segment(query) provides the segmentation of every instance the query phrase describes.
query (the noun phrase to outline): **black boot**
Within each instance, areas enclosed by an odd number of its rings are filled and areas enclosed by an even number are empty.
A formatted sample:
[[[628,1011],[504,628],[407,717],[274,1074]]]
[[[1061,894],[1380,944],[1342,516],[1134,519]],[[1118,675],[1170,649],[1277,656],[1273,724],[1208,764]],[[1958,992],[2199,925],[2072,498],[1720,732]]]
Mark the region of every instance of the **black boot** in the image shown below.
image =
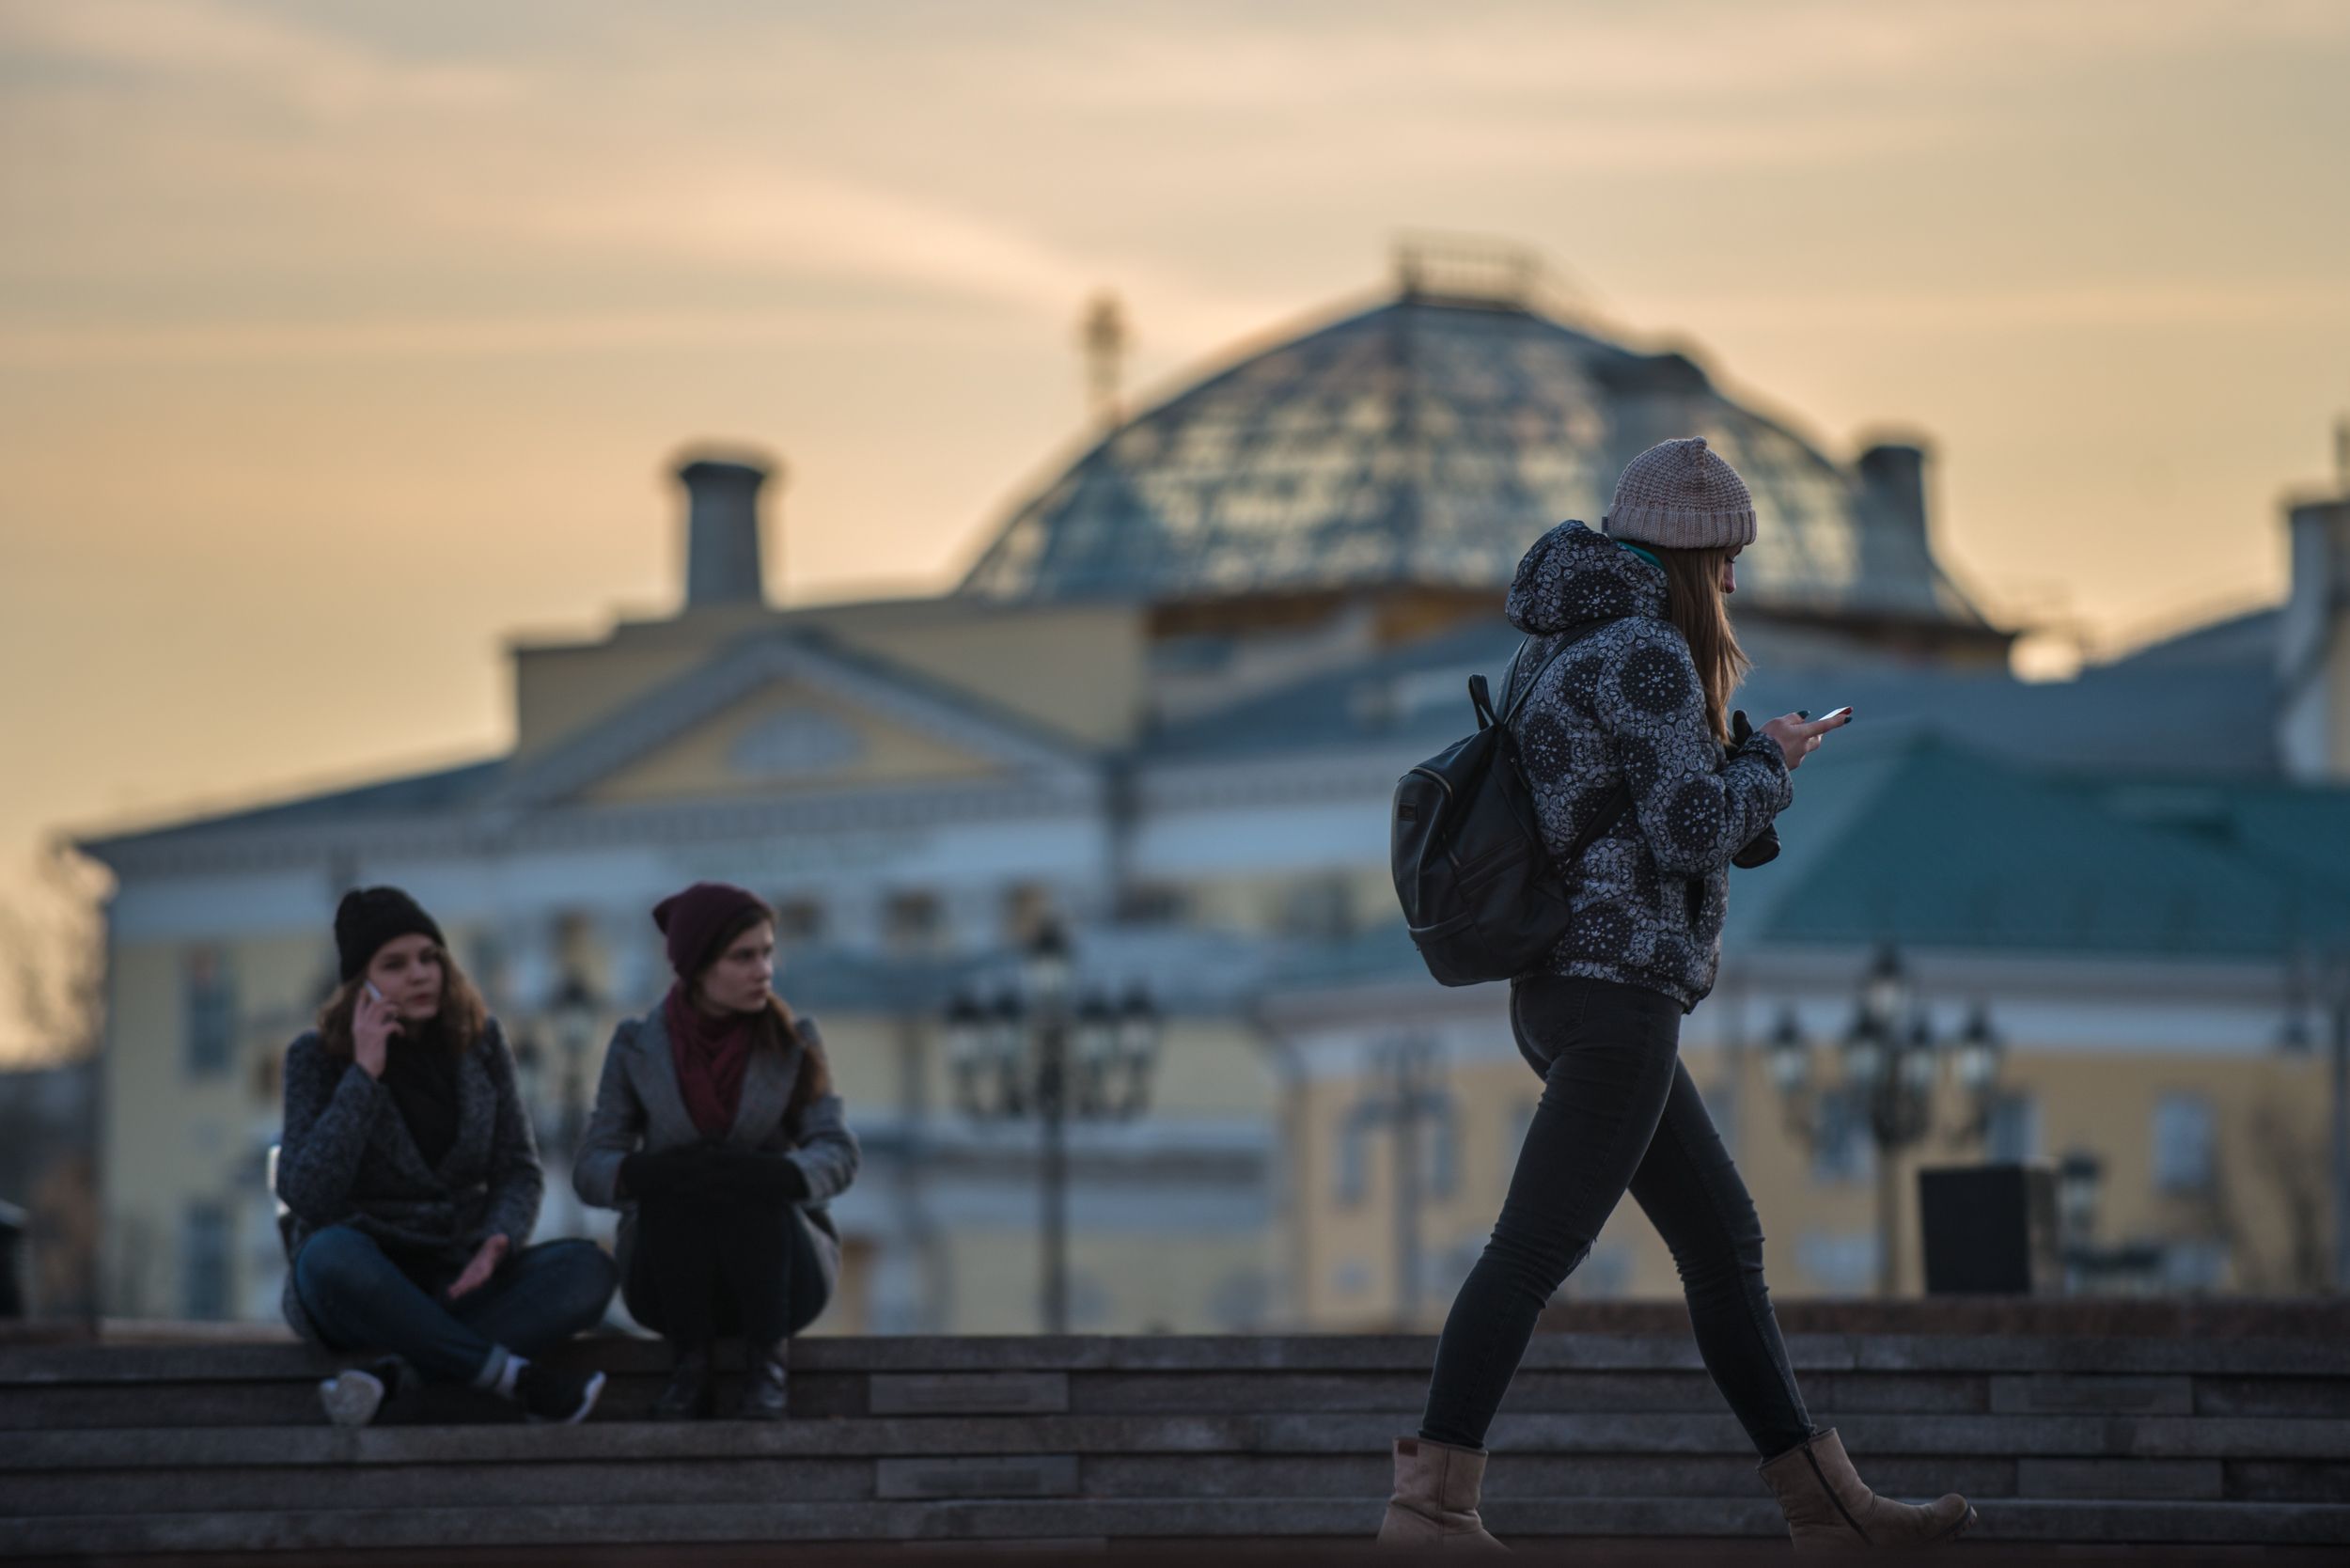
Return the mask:
[[[711,1349],[709,1345],[675,1345],[675,1361],[670,1379],[654,1403],[650,1416],[657,1420],[689,1420],[708,1417],[713,1402]]]
[[[739,1419],[777,1420],[786,1417],[788,1405],[788,1384],[784,1359],[787,1341],[765,1345],[751,1343],[745,1346],[746,1378],[736,1413]]]

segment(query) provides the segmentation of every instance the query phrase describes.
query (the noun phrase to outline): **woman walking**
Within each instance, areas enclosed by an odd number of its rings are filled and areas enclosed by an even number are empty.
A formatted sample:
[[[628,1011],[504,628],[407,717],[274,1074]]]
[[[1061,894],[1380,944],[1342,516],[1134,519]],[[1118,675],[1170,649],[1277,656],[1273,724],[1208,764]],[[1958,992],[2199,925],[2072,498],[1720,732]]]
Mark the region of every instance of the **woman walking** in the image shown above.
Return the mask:
[[[838,1284],[840,1245],[824,1203],[852,1184],[859,1159],[813,1020],[796,1017],[774,991],[775,912],[750,892],[723,883],[697,883],[654,908],[677,980],[659,1008],[619,1026],[607,1054],[593,1116],[574,1168],[574,1185],[585,1202],[621,1210],[618,1245],[625,1301],[633,1316],[671,1341],[674,1372],[652,1411],[657,1419],[687,1419],[711,1413],[713,1342],[739,1335],[744,1341],[747,1375],[735,1414],[744,1419],[778,1419],[787,1412],[786,1342],[820,1316]]]
[[[1534,639],[1522,662],[1532,670],[1572,627],[1574,644],[1539,677],[1515,722],[1519,754],[1549,848],[1561,855],[1621,781],[1632,808],[1562,873],[1573,892],[1573,921],[1543,968],[1512,980],[1509,1016],[1520,1052],[1545,1084],[1496,1227],[1444,1325],[1419,1433],[1395,1442],[1393,1495],[1380,1531],[1381,1542],[1498,1552],[1478,1513],[1488,1427],[1529,1341],[1537,1317],[1628,1190],[1664,1238],[1678,1268],[1703,1362],[1755,1446],[1798,1547],[1916,1545],[1950,1538],[1973,1521],[1973,1510],[1955,1494],[1921,1508],[1879,1498],[1861,1482],[1834,1432],[1814,1430],[1789,1364],[1762,1277],[1762,1236],[1751,1200],[1677,1053],[1679,1024],[1715,984],[1730,864],[1793,800],[1791,772],[1851,714],[1781,716],[1734,741],[1726,705],[1747,664],[1727,617],[1736,556],[1756,535],[1756,517],[1744,481],[1700,437],[1661,443],[1626,466],[1600,534],[1572,521],[1548,531],[1519,563],[1506,606],[1512,624]]]
[[[579,1422],[596,1403],[604,1377],[547,1367],[531,1357],[601,1321],[617,1283],[613,1262],[592,1241],[564,1240],[526,1247],[543,1191],[535,1141],[516,1091],[513,1058],[494,1018],[448,953],[437,923],[400,888],[373,887],[347,893],[334,918],[341,980],[311,1029],[290,1045],[284,1068],[284,1120],[274,1184],[290,1214],[285,1315],[299,1334],[336,1348],[383,1350],[394,1360],[343,1372],[321,1386],[330,1419],[345,1426],[371,1421],[403,1363],[430,1381],[467,1383],[516,1402],[531,1419]]]

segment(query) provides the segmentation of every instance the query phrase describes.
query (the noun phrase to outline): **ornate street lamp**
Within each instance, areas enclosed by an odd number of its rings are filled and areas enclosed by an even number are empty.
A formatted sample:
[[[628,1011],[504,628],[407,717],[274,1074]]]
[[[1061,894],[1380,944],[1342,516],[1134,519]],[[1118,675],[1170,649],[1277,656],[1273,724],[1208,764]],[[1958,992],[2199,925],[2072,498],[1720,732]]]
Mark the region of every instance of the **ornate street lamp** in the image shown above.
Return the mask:
[[[1966,1121],[1943,1135],[1951,1142],[1973,1142],[1988,1130],[2003,1047],[1983,1005],[1977,1004],[1963,1033],[1950,1043],[1937,1042],[1910,976],[1893,947],[1880,949],[1858,990],[1854,1020],[1839,1045],[1842,1088],[1858,1101],[1875,1156],[1879,1294],[1892,1294],[1898,1276],[1899,1156],[1933,1134],[1936,1091],[1946,1061],[1969,1107]],[[1817,1112],[1821,1091],[1812,1064],[1812,1049],[1791,1009],[1785,1011],[1764,1043],[1769,1074],[1782,1100],[1790,1131],[1816,1151],[1829,1132]]]
[[[966,992],[950,1001],[945,1015],[950,1072],[961,1108],[975,1120],[986,1121],[1038,1118],[1042,1134],[1042,1319],[1048,1333],[1068,1332],[1067,1121],[1128,1121],[1143,1113],[1161,1037],[1160,1014],[1147,992],[1137,983],[1115,1002],[1105,994],[1089,991],[1073,1001],[1074,971],[1068,937],[1057,921],[1042,923],[1022,955],[1020,990],[1001,992],[990,1004]]]

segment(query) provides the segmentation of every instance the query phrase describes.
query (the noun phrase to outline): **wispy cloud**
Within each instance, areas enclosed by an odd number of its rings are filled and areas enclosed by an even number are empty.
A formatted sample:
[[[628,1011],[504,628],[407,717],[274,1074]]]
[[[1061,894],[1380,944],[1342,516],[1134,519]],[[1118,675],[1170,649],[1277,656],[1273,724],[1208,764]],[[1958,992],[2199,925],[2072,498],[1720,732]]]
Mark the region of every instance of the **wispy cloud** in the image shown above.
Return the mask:
[[[0,9],[0,43],[23,59],[56,58],[99,66],[157,81],[267,94],[321,115],[362,113],[390,105],[429,107],[511,102],[523,86],[517,74],[477,62],[401,62],[338,39],[326,31],[291,24],[258,10],[219,0],[72,0],[67,5],[20,0]]]

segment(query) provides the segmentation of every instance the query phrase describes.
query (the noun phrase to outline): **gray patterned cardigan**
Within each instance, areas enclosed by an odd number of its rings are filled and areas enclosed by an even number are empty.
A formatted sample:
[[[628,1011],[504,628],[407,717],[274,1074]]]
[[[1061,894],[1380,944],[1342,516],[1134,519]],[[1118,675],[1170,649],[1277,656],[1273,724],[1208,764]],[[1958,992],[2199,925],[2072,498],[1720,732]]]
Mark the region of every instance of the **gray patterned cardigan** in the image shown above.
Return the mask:
[[[662,1008],[654,1007],[646,1018],[624,1021],[617,1029],[604,1062],[594,1109],[572,1168],[574,1189],[585,1203],[620,1210],[616,1247],[624,1279],[634,1255],[637,1205],[619,1194],[620,1162],[629,1154],[694,1143],[703,1137],[684,1106]],[[786,1119],[807,1053],[795,1043],[782,1051],[754,1050],[745,1071],[740,1102],[726,1141],[732,1146],[786,1154],[807,1179],[810,1197],[795,1206],[822,1262],[826,1295],[838,1287],[841,1247],[826,1204],[852,1184],[860,1164],[860,1146],[846,1121],[838,1094],[817,1097],[793,1119]],[[814,1019],[802,1016],[796,1027],[821,1046],[822,1037]]]
[[[1614,623],[1581,638],[1543,674],[1512,725],[1545,842],[1561,855],[1622,780],[1629,789],[1634,807],[1567,871],[1574,917],[1545,966],[1553,973],[1637,985],[1666,993],[1689,1011],[1711,992],[1717,973],[1731,859],[1793,801],[1791,776],[1778,744],[1760,732],[1727,752],[1709,729],[1701,685],[1686,642],[1668,617],[1664,572],[1580,523],[1570,520],[1539,539],[1518,566],[1506,607],[1513,624],[1535,639],[1525,654],[1526,668],[1537,668],[1561,631],[1591,619],[1615,618]]]
[[[458,1125],[455,1138],[436,1168],[424,1161],[389,1090],[349,1058],[329,1054],[316,1031],[305,1032],[288,1049],[284,1072],[284,1121],[276,1173],[277,1196],[291,1212],[286,1252],[290,1261],[315,1231],[339,1223],[441,1264],[453,1277],[491,1234],[506,1234],[517,1251],[528,1242],[540,1210],[543,1181],[532,1131],[517,1092],[513,1057],[494,1019],[460,1064]],[[290,1270],[281,1303],[287,1321],[306,1339],[320,1337],[299,1300]]]

